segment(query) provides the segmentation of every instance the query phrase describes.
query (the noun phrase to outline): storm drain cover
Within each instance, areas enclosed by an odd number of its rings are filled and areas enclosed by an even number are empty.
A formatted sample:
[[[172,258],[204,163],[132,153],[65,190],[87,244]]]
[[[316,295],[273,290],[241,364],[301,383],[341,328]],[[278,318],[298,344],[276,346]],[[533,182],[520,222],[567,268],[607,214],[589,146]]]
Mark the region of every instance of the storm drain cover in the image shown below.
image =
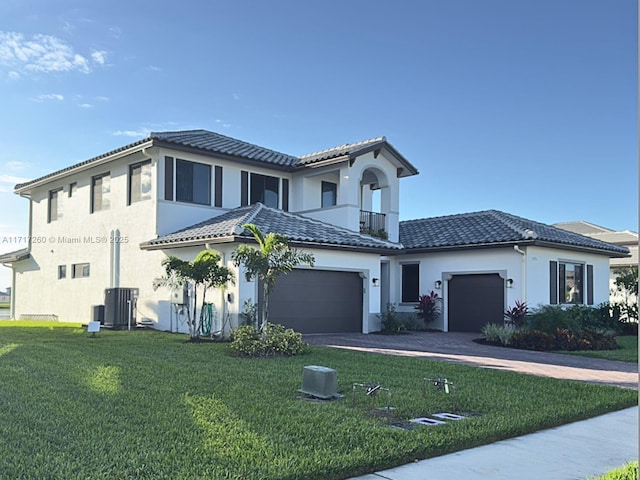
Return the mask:
[[[453,421],[463,420],[467,418],[467,417],[460,415],[449,413],[444,412],[440,413],[432,414],[431,416],[439,419],[446,420],[455,420]]]
[[[420,417],[412,419],[409,421],[420,425],[431,426],[442,425],[446,424],[446,422],[426,417]]]

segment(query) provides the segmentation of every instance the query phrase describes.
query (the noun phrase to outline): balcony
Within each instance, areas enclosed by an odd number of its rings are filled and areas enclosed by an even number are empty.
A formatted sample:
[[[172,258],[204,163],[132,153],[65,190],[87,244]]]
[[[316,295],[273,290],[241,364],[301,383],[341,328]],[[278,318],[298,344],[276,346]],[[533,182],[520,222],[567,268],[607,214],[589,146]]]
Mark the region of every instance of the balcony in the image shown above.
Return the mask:
[[[360,233],[384,239],[388,239],[388,233],[386,230],[386,214],[360,210]]]

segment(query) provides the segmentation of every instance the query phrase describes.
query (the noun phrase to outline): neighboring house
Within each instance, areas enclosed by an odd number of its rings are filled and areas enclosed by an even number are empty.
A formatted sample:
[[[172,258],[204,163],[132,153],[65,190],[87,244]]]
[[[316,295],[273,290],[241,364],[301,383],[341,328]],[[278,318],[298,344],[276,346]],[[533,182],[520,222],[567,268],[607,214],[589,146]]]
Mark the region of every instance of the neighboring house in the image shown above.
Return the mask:
[[[0,303],[9,303],[11,298],[10,292],[4,292],[0,291]]]
[[[486,321],[502,322],[504,308],[524,299],[531,305],[550,303],[598,304],[608,297],[608,258],[627,256],[628,249],[493,210],[482,212],[404,222],[399,221],[400,179],[419,173],[384,137],[295,157],[204,130],[152,133],[145,139],[15,187],[15,192],[30,201],[29,248],[0,256],[0,262],[12,267],[13,289],[12,318],[55,315],[61,320],[85,322],[95,316],[97,305],[134,301],[129,297],[110,296],[114,288],[138,288],[134,322],[143,320],[161,330],[185,331],[181,294],[157,285],[164,272],[162,262],[169,254],[192,260],[201,249],[216,250],[237,275],[235,284],[209,295],[218,321],[233,327],[238,326],[245,301],[258,298],[258,284],[246,281],[242,271],[231,264],[231,254],[239,243],[253,241],[241,225],[252,222],[265,231],[284,233],[293,245],[315,255],[315,269],[301,268],[279,279],[270,304],[270,319],[306,332],[370,332],[380,330],[380,314],[390,302],[401,312],[412,312],[419,295],[436,288],[443,299],[443,314],[435,327],[444,330],[478,331]]]
[[[638,233],[628,230],[620,231],[616,231],[583,221],[567,222],[557,223],[553,225],[560,228],[596,239],[628,248],[630,253],[629,257],[614,257],[610,259],[610,300],[613,302],[621,300],[620,295],[617,291],[615,283],[616,277],[615,270],[620,268],[638,266],[638,256],[639,238]]]

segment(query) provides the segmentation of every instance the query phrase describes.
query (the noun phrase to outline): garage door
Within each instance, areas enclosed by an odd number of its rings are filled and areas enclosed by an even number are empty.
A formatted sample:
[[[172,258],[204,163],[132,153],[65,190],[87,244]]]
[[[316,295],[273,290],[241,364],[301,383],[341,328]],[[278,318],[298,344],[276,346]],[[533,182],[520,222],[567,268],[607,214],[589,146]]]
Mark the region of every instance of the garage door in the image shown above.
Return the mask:
[[[358,273],[327,271],[315,270],[295,270],[288,274],[280,276],[270,298],[270,322],[280,323],[299,332],[306,333],[329,333],[362,332],[362,305],[363,301],[362,280]]]
[[[454,275],[448,283],[448,315],[449,331],[466,332],[480,332],[483,326],[488,323],[503,323],[504,305],[504,279],[497,274],[473,274],[471,275]]]

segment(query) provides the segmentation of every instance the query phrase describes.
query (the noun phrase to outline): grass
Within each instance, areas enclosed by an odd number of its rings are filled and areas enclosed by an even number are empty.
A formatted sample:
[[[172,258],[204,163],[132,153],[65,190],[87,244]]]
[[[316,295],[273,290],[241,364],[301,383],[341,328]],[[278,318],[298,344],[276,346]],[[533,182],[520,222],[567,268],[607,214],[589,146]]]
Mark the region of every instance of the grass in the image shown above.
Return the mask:
[[[618,469],[613,470],[599,477],[597,477],[593,480],[638,480],[638,461],[634,461],[636,462],[631,462],[624,466]]]
[[[149,331],[101,331],[94,339],[76,325],[62,323],[14,322],[0,322],[0,448],[3,460],[0,464],[0,478],[235,479],[342,479],[539,430],[634,405],[638,402],[637,391],[424,360],[314,347],[305,355],[291,358],[245,359],[231,357],[229,344],[185,343],[186,336]],[[352,383],[374,380],[390,388],[397,421],[452,410],[451,397],[431,387],[424,398],[421,394],[421,379],[442,375],[456,384],[457,404],[461,410],[479,412],[481,416],[436,427],[419,427],[410,431],[390,427],[386,418],[370,413],[386,402],[386,394],[371,398],[358,391],[356,406],[351,406]],[[347,398],[327,404],[296,399],[304,365],[322,365],[337,369],[339,389]]]
[[[0,302],[0,309],[9,309],[10,307],[10,303],[4,302]]]
[[[616,350],[588,351],[574,351],[570,352],[566,351],[557,351],[554,353],[562,353],[599,358],[636,363],[638,363],[638,336],[617,336],[616,340],[620,348]]]

